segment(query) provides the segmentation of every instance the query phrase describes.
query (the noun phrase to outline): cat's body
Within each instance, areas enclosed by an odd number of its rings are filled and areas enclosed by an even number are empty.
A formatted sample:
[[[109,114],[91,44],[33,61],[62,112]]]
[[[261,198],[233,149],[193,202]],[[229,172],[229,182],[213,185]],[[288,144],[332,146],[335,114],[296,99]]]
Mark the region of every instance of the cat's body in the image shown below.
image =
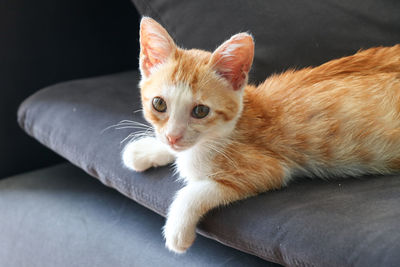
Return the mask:
[[[353,56],[331,61],[319,67],[287,72],[273,76],[257,87],[249,86],[245,87],[243,112],[231,136],[232,144],[225,151],[229,158],[238,165],[243,174],[252,173],[246,166],[261,166],[256,169],[263,169],[270,157],[280,162],[273,169],[282,169],[284,184],[296,173],[304,173],[324,177],[354,175],[369,173],[386,173],[400,170],[400,45],[389,48],[376,48],[361,52]],[[219,169],[226,164],[230,166],[230,161],[218,154]],[[257,158],[250,161],[253,156]]]
[[[176,159],[177,169],[186,182],[186,186],[179,191],[169,210],[167,222],[164,231],[167,247],[176,252],[183,252],[191,245],[195,237],[195,227],[200,218],[211,208],[286,185],[296,175],[312,175],[320,177],[359,175],[369,173],[390,173],[400,170],[400,46],[370,49],[342,59],[331,61],[318,67],[286,72],[269,78],[258,87],[247,85],[247,76],[253,57],[253,40],[248,34],[236,35],[222,45],[213,53],[197,50],[184,50],[177,48],[164,29],[152,19],[143,18],[141,30],[141,89],[145,117],[156,129],[157,140],[149,137],[129,144],[124,151],[123,158],[126,165],[138,171],[142,171],[150,167],[164,165]]]

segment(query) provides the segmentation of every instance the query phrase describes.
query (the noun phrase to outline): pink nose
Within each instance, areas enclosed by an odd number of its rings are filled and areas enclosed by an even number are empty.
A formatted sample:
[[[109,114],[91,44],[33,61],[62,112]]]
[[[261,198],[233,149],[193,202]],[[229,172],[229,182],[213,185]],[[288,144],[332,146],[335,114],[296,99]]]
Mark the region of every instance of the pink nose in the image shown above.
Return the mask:
[[[177,143],[182,137],[182,135],[177,136],[167,135],[166,136],[170,144],[173,145]]]

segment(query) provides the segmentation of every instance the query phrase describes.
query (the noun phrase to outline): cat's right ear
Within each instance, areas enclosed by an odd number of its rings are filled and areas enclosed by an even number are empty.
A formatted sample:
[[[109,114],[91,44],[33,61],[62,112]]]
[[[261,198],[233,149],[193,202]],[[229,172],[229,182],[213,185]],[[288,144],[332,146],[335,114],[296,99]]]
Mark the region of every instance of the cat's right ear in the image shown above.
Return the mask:
[[[166,30],[158,23],[154,20],[148,17],[143,17],[140,24],[140,62],[139,66],[142,76],[144,79],[150,76],[152,72],[159,65],[165,62],[176,50],[176,46],[174,42]]]

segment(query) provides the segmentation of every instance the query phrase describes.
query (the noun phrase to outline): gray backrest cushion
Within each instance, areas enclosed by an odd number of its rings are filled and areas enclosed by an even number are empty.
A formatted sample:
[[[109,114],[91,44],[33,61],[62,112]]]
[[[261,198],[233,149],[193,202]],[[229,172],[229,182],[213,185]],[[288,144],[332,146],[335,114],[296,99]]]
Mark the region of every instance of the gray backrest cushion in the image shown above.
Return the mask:
[[[198,229],[200,233],[228,245],[270,261],[291,266],[400,266],[400,176],[387,176],[385,177],[369,177],[331,181],[301,179],[290,184],[287,188],[262,194],[256,197],[214,210],[201,223]],[[121,161],[120,154],[123,147],[120,143],[132,130],[128,129],[117,130],[113,129],[102,131],[107,127],[124,119],[131,119],[143,122],[142,114],[132,112],[141,108],[137,86],[139,75],[136,71],[116,75],[75,81],[59,84],[40,91],[26,100],[19,109],[19,121],[24,130],[45,145],[52,149],[107,185],[164,216],[174,194],[182,185],[173,175],[170,167],[154,168],[142,173],[136,173],[123,167]]]
[[[256,42],[254,63],[250,79],[256,82],[263,81],[269,74],[291,68],[296,68],[319,65],[331,59],[351,54],[362,48],[366,48],[382,45],[386,46],[400,43],[400,1],[392,0],[326,0],[322,1],[306,0],[199,0],[133,0],[140,13],[152,17],[160,22],[170,33],[178,45],[188,48],[198,48],[213,50],[221,43],[237,32],[248,31],[253,34]]]

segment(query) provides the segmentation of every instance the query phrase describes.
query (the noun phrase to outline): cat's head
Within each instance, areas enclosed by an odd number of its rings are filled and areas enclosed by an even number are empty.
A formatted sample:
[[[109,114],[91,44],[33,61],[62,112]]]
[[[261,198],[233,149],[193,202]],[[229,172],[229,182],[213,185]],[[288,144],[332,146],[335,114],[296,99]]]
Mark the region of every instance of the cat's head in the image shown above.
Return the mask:
[[[217,138],[223,138],[231,133],[242,110],[242,101],[243,91],[248,79],[248,73],[252,64],[254,52],[254,43],[250,34],[240,33],[233,36],[216,49],[213,53],[200,50],[187,50],[177,47],[171,37],[163,27],[151,18],[144,17],[141,22],[140,29],[140,69],[142,77],[140,84],[143,109],[145,118],[154,126],[157,138],[176,151],[182,151],[205,141]]]

